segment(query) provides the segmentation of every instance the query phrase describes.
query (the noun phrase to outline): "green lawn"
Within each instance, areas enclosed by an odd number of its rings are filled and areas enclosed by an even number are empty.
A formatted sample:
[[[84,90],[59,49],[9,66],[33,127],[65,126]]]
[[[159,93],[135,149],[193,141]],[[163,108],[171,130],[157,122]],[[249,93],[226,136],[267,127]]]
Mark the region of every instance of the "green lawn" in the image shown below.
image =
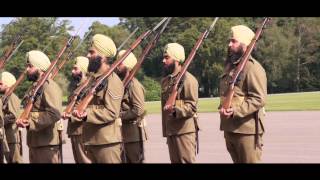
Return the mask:
[[[319,91],[317,92],[291,93],[279,94],[268,95],[267,100],[266,111],[297,111],[316,110],[320,110],[320,93]],[[217,112],[217,108],[219,104],[219,98],[204,98],[199,100],[199,112]],[[158,101],[154,101],[152,102],[147,102],[146,105],[147,112],[150,114],[153,113],[160,113],[160,102]]]

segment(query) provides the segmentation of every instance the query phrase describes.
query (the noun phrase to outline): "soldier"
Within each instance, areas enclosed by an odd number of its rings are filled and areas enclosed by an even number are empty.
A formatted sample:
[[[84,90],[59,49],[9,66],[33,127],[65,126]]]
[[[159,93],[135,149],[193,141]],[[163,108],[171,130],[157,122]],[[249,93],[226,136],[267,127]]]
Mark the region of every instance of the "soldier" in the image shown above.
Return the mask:
[[[10,152],[9,149],[8,144],[6,140],[5,130],[4,125],[4,116],[2,111],[0,111],[0,164],[3,164],[4,162],[4,158],[5,154]],[[3,109],[3,105],[1,97],[0,100],[0,109]]]
[[[163,136],[166,137],[170,155],[170,159],[172,163],[194,163],[196,156],[196,148],[198,148],[198,129],[199,131],[197,115],[198,91],[198,81],[193,75],[188,72],[186,72],[179,88],[177,98],[173,112],[164,111],[164,106],[172,90],[174,80],[180,72],[183,63],[185,59],[184,47],[177,43],[170,43],[165,46],[164,50],[163,67],[164,65],[163,74],[163,78],[161,82],[161,86],[162,90],[161,95],[162,119],[163,131]]]
[[[15,122],[19,115],[20,105],[21,101],[20,100],[16,95],[17,94],[12,93],[8,98],[8,100],[4,106],[3,112],[4,116],[4,124],[7,142],[10,150],[5,156],[6,156],[6,161],[9,163],[23,163],[22,154],[22,148],[20,143],[21,139],[21,130],[19,134],[19,129],[16,124]],[[8,91],[9,91],[11,86],[15,84],[16,80],[16,78],[10,73],[5,71],[0,74],[0,93],[4,94]]]
[[[67,133],[69,137],[71,140],[71,142],[75,163],[90,163],[90,159],[86,156],[84,149],[84,145],[82,139],[82,133],[83,121],[73,116],[70,117],[68,114],[63,113],[63,118],[69,120],[68,123]],[[80,86],[83,82],[87,80],[87,75],[86,75],[89,62],[88,58],[81,56],[80,56],[75,59],[75,63],[72,70],[72,80],[69,87],[71,93],[76,90],[76,88]]]
[[[122,130],[124,145],[124,151],[125,159],[127,163],[143,163],[144,159],[144,148],[143,144],[147,139],[147,134],[145,128],[146,123],[144,117],[146,113],[144,108],[145,100],[145,90],[142,84],[135,78],[133,78],[125,90],[124,96],[122,100],[120,117],[122,121]],[[122,80],[127,76],[133,68],[137,62],[137,60],[133,53],[130,53],[128,57],[117,67],[117,73]],[[118,59],[127,51],[123,50],[118,53]]]
[[[96,89],[96,93],[84,113],[79,112],[76,110],[73,111],[73,115],[84,120],[83,129],[83,139],[88,156],[92,163],[121,163],[121,145],[122,141],[121,128],[122,123],[119,117],[120,115],[121,101],[123,96],[124,90],[122,83],[119,77],[118,77],[114,71],[109,77],[105,79],[103,83]],[[101,34],[95,34],[92,39],[92,43],[87,56],[89,59],[88,71],[93,73],[93,77],[97,79],[104,73],[108,71],[110,67],[108,63],[110,58],[115,56],[117,50],[113,41],[108,37]]]
[[[258,61],[251,57],[250,58],[239,77],[238,82],[236,83],[234,96],[233,96],[231,108],[225,109],[221,107],[228,88],[228,83],[235,68],[238,64],[251,41],[254,36],[254,31],[243,25],[239,25],[231,28],[232,34],[228,47],[228,55],[225,64],[225,69],[224,73],[220,78],[220,87],[219,91],[221,99],[220,104],[220,110],[221,120],[220,129],[224,131],[224,135],[228,152],[229,152],[234,163],[257,163],[261,161],[262,147],[262,135],[264,131],[263,120],[265,115],[264,112],[264,107],[266,102],[267,90],[267,80],[265,71]]]
[[[55,81],[54,81],[49,77],[47,81],[43,85],[41,89],[40,94],[36,99],[30,114],[29,120],[17,119],[17,124],[27,128],[27,144],[29,148],[29,157],[30,163],[61,163],[61,152],[59,151],[59,147],[60,143],[58,131],[59,125],[59,121],[61,116],[62,104],[62,92],[60,88]],[[43,52],[35,50],[27,52],[27,77],[29,81],[33,81],[35,84],[45,72],[50,65],[50,60]]]

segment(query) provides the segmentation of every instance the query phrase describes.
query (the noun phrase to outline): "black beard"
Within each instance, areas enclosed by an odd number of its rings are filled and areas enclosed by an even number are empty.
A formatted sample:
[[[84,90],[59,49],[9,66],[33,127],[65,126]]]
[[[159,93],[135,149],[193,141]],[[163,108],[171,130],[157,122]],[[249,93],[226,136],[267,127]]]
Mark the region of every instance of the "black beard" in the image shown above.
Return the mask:
[[[37,81],[39,77],[39,73],[37,72],[33,74],[27,74],[27,77],[28,81],[33,81],[33,82]]]
[[[81,73],[76,75],[72,74],[72,81],[78,83],[81,81],[82,77],[82,71]]]
[[[102,62],[101,63],[102,58],[99,56],[98,55],[95,59],[89,60],[88,71],[90,72],[97,73],[101,66]]]
[[[122,81],[126,76],[127,72],[127,70],[125,70],[121,72],[120,72],[118,68],[117,69],[116,67],[115,72],[119,77]]]
[[[173,63],[167,66],[168,67],[163,66],[162,69],[162,74],[164,77],[168,76],[168,75],[173,73],[175,69],[175,63]]]
[[[228,52],[226,62],[229,63],[233,63],[240,59],[244,53],[243,49],[240,47],[239,48],[236,52],[231,50],[232,49],[228,48]]]

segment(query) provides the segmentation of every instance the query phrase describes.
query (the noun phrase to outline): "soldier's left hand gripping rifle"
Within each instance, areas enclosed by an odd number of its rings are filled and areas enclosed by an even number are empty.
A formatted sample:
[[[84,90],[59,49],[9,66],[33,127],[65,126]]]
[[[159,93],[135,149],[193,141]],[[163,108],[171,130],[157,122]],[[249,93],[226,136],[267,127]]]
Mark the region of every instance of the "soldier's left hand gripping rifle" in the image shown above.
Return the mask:
[[[170,113],[172,113],[174,110],[176,98],[178,93],[179,85],[187,70],[187,69],[194,58],[198,49],[202,43],[208,36],[211,30],[212,30],[216,23],[218,19],[218,17],[216,17],[210,27],[203,32],[199,37],[193,48],[188,57],[184,63],[179,74],[175,80],[173,85],[172,90],[168,99],[164,107],[164,111],[166,111]]]
[[[3,69],[6,63],[7,62],[8,62],[13,55],[17,52],[18,48],[22,45],[23,41],[21,35],[21,33],[17,35],[14,39],[10,46],[4,51],[3,55],[0,59],[0,70]]]
[[[120,58],[113,63],[107,72],[106,72],[96,80],[92,87],[88,92],[86,96],[79,104],[75,109],[73,112],[73,114],[75,117],[81,118],[86,108],[92,100],[97,88],[103,83],[106,78],[108,78],[118,65],[120,65],[131,52],[145,39],[158,29],[168,18],[163,18],[152,30],[148,30],[142,34],[132,43],[131,47],[127,50],[126,51],[121,58]]]
[[[264,28],[270,19],[271,18],[265,18],[262,24],[256,32],[255,35],[248,46],[241,59],[239,63],[235,69],[234,73],[233,73],[230,81],[228,87],[227,92],[222,104],[222,108],[227,109],[228,109],[231,107],[232,99],[233,98],[235,85],[238,80],[238,78],[240,74],[243,70],[247,63],[252,52],[256,44],[256,43],[261,35]],[[223,116],[222,113],[221,116]]]
[[[72,43],[75,38],[75,36],[71,36],[67,41],[63,47],[58,54],[55,60],[51,62],[50,66],[44,74],[44,75],[40,77],[35,86],[32,87],[30,96],[28,96],[27,102],[22,113],[16,123],[18,127],[24,127],[28,126],[28,121],[30,114],[31,111],[33,107],[34,102],[36,101],[36,97],[38,97],[39,96],[40,90],[49,77],[52,71],[60,58],[65,51],[66,49],[70,48]]]

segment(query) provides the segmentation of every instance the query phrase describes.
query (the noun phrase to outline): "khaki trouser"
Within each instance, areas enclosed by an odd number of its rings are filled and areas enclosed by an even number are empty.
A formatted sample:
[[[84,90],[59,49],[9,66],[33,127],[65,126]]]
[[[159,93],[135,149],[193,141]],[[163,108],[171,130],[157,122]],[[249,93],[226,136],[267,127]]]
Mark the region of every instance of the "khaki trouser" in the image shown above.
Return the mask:
[[[5,154],[6,160],[9,163],[23,163],[23,159],[20,153],[20,144],[18,143],[9,143],[8,145],[9,147],[10,152],[9,150],[9,152]]]
[[[262,148],[262,135],[259,135],[259,140],[260,146],[256,146],[255,143],[255,135],[249,135],[236,133],[228,132],[224,132],[224,135],[228,152],[229,152],[234,163],[257,163],[261,162]]]
[[[51,145],[53,146],[35,147],[30,147],[29,150],[29,157],[30,163],[61,163],[61,157],[59,149],[59,145]]]
[[[91,163],[90,159],[89,159],[85,153],[84,148],[84,144],[82,142],[82,136],[80,135],[71,135],[70,137],[71,141],[72,149],[75,162],[76,163]]]
[[[167,142],[169,150],[170,157],[171,163],[193,163],[195,162],[196,152],[196,133],[188,133],[186,134],[170,136],[167,137]]]
[[[126,161],[128,163],[143,163],[143,158],[144,154],[141,153],[145,153],[144,152],[142,148],[142,144],[143,142],[139,141],[141,142],[133,142],[125,143],[124,145],[125,149]]]
[[[93,163],[121,163],[121,143],[112,143],[114,144],[98,145],[87,145],[86,144],[85,149],[87,152],[87,156],[91,161]]]

